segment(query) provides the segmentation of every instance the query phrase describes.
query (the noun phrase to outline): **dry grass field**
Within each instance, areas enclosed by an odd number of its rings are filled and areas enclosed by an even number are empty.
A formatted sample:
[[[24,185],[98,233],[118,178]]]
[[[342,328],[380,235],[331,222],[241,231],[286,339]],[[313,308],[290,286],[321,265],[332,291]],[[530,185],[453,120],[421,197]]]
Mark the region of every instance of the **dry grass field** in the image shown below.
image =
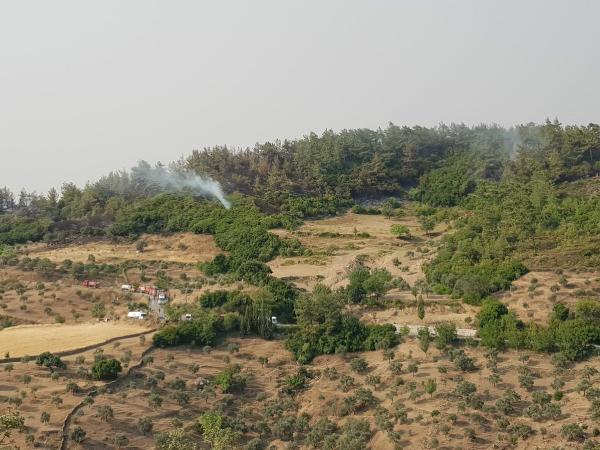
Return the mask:
[[[50,247],[45,244],[31,244],[23,250],[31,257],[46,258],[54,262],[61,262],[67,259],[76,262],[87,262],[89,255],[93,255],[97,263],[116,263],[127,260],[148,261],[160,261],[189,263],[194,264],[200,261],[208,261],[221,251],[214,244],[213,237],[209,235],[186,233],[177,233],[170,235],[163,236],[151,235],[143,235],[139,238],[146,241],[148,245],[143,252],[138,252],[134,242],[114,243],[107,241],[90,242],[80,245],[70,245],[56,248]]]
[[[10,327],[0,331],[0,355],[9,355],[14,358],[29,355],[37,355],[45,351],[60,352],[72,350],[103,342],[117,337],[136,334],[147,330],[147,326],[125,321],[115,323],[96,322],[71,325],[60,324],[24,325]]]
[[[308,221],[296,231],[290,232],[279,230],[278,235],[298,238],[303,245],[313,251],[314,256],[302,257],[278,257],[269,263],[274,276],[290,280],[300,287],[311,290],[318,282],[333,287],[339,287],[346,282],[347,270],[357,257],[365,259],[370,267],[387,268],[394,276],[401,276],[411,284],[423,277],[421,266],[431,258],[436,241],[440,239],[446,227],[442,223],[428,236],[423,233],[414,216],[410,215],[399,219],[387,219],[377,215],[360,215],[348,213],[341,216],[315,221]],[[390,232],[390,226],[396,223],[407,226],[410,230],[413,239],[405,240],[395,238]]]

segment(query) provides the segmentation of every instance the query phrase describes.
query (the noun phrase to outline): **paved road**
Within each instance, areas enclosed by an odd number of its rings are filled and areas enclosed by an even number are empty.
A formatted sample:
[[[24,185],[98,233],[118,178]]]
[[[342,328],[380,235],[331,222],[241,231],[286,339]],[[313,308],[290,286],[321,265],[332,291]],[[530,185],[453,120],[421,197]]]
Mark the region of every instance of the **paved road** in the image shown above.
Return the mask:
[[[426,327],[425,325],[403,324],[394,324],[398,333],[401,329],[406,326],[409,330],[409,336],[417,336],[419,330]],[[477,334],[477,330],[473,329],[457,329],[457,336],[460,338],[475,338]],[[435,326],[429,326],[428,328],[431,335],[435,336]]]
[[[164,305],[159,304],[158,299],[151,297],[149,297],[149,305],[150,311],[152,311],[161,321],[165,320],[165,318]]]

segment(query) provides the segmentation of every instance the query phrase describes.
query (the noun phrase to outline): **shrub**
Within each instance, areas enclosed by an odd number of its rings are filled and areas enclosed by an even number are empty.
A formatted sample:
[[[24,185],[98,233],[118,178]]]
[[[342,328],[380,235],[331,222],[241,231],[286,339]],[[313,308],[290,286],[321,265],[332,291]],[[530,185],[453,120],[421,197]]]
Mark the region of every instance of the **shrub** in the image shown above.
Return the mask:
[[[235,365],[231,365],[226,368],[215,377],[214,381],[215,385],[219,386],[223,393],[235,392],[239,392],[243,391],[246,385],[246,377],[240,373],[242,368],[237,364]]]
[[[91,313],[93,317],[98,318],[102,318],[106,316],[106,308],[104,304],[102,303],[95,303],[91,309]]]
[[[355,358],[354,357],[350,363],[350,368],[351,366],[352,370],[358,373],[363,373],[368,369],[368,365],[366,361],[362,358],[358,357]]]
[[[148,434],[152,431],[153,427],[153,422],[151,418],[147,417],[143,417],[138,420],[138,428],[141,433],[145,435]]]
[[[104,359],[95,362],[92,367],[91,372],[93,378],[100,380],[109,380],[117,378],[118,374],[122,371],[122,367],[120,361],[113,359]]]
[[[164,327],[153,336],[153,341],[154,345],[164,348],[165,347],[186,344],[191,344],[199,346],[213,345],[222,329],[222,319],[215,314],[210,313],[196,318],[191,321],[184,321],[174,325],[168,325]]]
[[[225,427],[221,416],[215,413],[208,412],[202,415],[199,420],[202,431],[203,439],[210,444],[216,450],[230,448],[234,446],[238,440],[239,436],[232,428]],[[179,447],[168,447],[171,448],[181,448]]]
[[[366,410],[374,406],[378,403],[377,399],[369,389],[359,388],[354,393],[354,394],[344,398],[343,403],[340,409],[340,414],[344,416],[345,415],[352,414]]]
[[[66,365],[59,357],[49,352],[45,352],[41,354],[36,358],[36,364],[50,369],[52,373],[56,369],[65,369]]]
[[[450,357],[454,364],[456,368],[464,372],[473,371],[477,369],[473,359],[467,356],[463,350],[457,350],[459,351],[450,352]]]
[[[580,442],[584,440],[586,436],[584,431],[580,425],[572,423],[573,424],[566,424],[561,427],[561,435],[565,438],[570,441],[578,441]]]
[[[435,330],[436,334],[435,339],[435,343],[438,348],[442,349],[455,343],[457,339],[457,333],[456,326],[452,323],[443,323],[435,326]]]
[[[87,433],[80,427],[82,426],[76,426],[72,432],[70,437],[74,442],[78,443],[82,443],[85,439]]]
[[[100,418],[103,421],[107,422],[112,419],[114,418],[114,413],[112,407],[109,405],[100,405],[102,406],[98,406],[96,416]]]

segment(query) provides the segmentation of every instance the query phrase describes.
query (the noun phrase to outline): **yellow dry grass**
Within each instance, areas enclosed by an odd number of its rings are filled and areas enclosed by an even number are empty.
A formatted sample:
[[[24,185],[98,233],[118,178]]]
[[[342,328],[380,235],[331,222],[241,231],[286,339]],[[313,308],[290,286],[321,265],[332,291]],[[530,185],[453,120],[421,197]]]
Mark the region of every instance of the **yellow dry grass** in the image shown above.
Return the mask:
[[[77,262],[87,262],[89,255],[93,255],[97,263],[116,263],[126,260],[155,261],[162,261],[188,263],[196,263],[200,261],[208,261],[221,251],[216,246],[212,236],[192,233],[177,233],[169,236],[153,235],[145,235],[141,236],[148,244],[143,252],[138,252],[134,242],[115,243],[108,241],[90,242],[78,245],[71,245],[59,248],[53,248],[43,244],[33,244],[26,248],[30,257],[46,258],[55,262],[61,262],[67,259]]]
[[[73,325],[53,324],[15,326],[0,331],[0,355],[10,354],[10,357],[19,357],[27,355],[36,355],[45,351],[58,352],[72,350],[103,342],[112,338],[134,334],[148,329],[144,326],[125,323],[109,323],[99,322]]]

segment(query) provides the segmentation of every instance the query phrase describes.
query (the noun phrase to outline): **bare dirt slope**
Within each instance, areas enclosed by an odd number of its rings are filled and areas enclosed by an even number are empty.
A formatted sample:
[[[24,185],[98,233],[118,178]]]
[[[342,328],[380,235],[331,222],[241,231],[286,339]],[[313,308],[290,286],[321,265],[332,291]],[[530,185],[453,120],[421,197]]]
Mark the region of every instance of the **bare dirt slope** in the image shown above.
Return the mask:
[[[574,305],[579,299],[600,298],[600,279],[598,273],[585,271],[578,272],[570,271],[532,271],[514,282],[510,291],[499,294],[498,298],[517,314],[522,321],[529,322],[535,322],[541,324],[546,324],[555,304],[559,302],[569,306]]]
[[[87,392],[96,387],[102,386],[104,382],[93,381],[88,376],[95,358],[99,355],[109,358],[118,358],[126,371],[130,365],[136,364],[140,359],[142,353],[148,346],[152,335],[147,335],[144,339],[138,337],[120,340],[94,349],[62,358],[68,368],[52,373],[48,370],[37,366],[34,361],[0,364],[0,413],[11,409],[18,410],[25,417],[26,430],[20,433],[13,433],[10,439],[5,444],[17,445],[20,449],[37,448],[58,450],[62,437],[62,425],[66,417],[73,408],[84,399]],[[77,392],[67,390],[68,383],[76,383]],[[44,412],[49,414],[47,422],[41,419]],[[34,437],[33,443],[26,441],[28,435]]]
[[[269,264],[275,276],[290,280],[300,287],[311,289],[319,282],[332,287],[337,287],[345,283],[348,268],[357,257],[365,258],[371,267],[387,268],[393,275],[401,276],[411,284],[422,276],[421,266],[430,259],[433,246],[447,226],[441,223],[429,237],[423,233],[415,217],[408,212],[406,217],[398,219],[387,219],[380,215],[360,215],[348,213],[341,216],[321,220],[309,221],[292,233],[280,230],[277,234],[298,238],[304,246],[312,250],[315,256],[303,257],[278,257]],[[390,232],[391,224],[399,223],[408,227],[413,237],[409,240],[396,239]],[[360,234],[368,232],[368,237]]]
[[[229,418],[227,424],[246,431],[244,440],[236,448],[240,448],[252,438],[261,439],[273,449],[288,449],[292,438],[299,449],[320,448],[308,444],[307,437],[319,419],[327,418],[341,427],[350,419],[366,420],[372,432],[365,443],[369,449],[469,448],[580,448],[580,442],[569,442],[561,433],[561,426],[571,423],[587,424],[590,433],[594,425],[588,414],[589,401],[576,389],[584,364],[578,364],[570,370],[557,373],[551,364],[549,355],[509,352],[499,355],[497,365],[498,381],[492,384],[483,349],[465,348],[466,354],[475,360],[475,371],[463,372],[433,347],[425,354],[414,339],[408,339],[395,350],[396,371],[381,352],[370,352],[359,355],[318,357],[309,368],[313,375],[306,388],[291,397],[281,391],[285,379],[296,372],[297,366],[278,342],[249,339],[233,339],[240,347],[239,353],[229,353],[225,344],[207,353],[197,349],[180,348],[152,351],[153,362],[136,373],[116,389],[96,398],[94,405],[85,407],[73,425],[81,427],[88,433],[83,447],[91,449],[115,449],[115,439],[126,439],[128,449],[147,449],[153,446],[153,434],[144,434],[137,428],[140,419],[150,418],[157,433],[174,429],[176,422],[202,448],[211,448],[203,440],[196,425],[198,417],[206,411],[218,411]],[[521,411],[532,404],[533,392],[554,391],[550,386],[556,377],[564,383],[564,396],[557,403],[563,412],[556,420],[537,420],[521,415]],[[219,389],[197,390],[198,379],[210,380],[228,364],[240,364],[248,382],[245,392],[224,394]],[[462,380],[474,383],[477,395],[484,405],[475,408],[466,403],[456,389]],[[495,408],[496,403],[511,388],[520,398],[515,405],[515,413],[503,414]],[[519,367],[527,367],[534,375],[534,387],[529,390],[520,386],[518,379]],[[367,371],[357,373],[351,369],[350,362],[356,356],[364,358],[368,365]],[[103,422],[96,413],[101,405],[111,406],[115,417]],[[307,427],[288,432],[284,424],[306,420]],[[436,381],[437,389],[432,395],[425,393],[424,382],[431,379]],[[163,400],[161,406],[151,406],[149,399],[151,390]],[[187,403],[183,406],[176,400],[178,390],[187,393]],[[165,373],[164,379],[155,387],[149,382],[159,373]],[[268,356],[269,362],[264,366],[257,361],[259,356]],[[585,364],[598,366],[600,359],[594,358]],[[174,387],[177,379],[185,381],[185,387]],[[352,403],[352,398],[369,403]],[[79,448],[71,443],[68,448]]]

